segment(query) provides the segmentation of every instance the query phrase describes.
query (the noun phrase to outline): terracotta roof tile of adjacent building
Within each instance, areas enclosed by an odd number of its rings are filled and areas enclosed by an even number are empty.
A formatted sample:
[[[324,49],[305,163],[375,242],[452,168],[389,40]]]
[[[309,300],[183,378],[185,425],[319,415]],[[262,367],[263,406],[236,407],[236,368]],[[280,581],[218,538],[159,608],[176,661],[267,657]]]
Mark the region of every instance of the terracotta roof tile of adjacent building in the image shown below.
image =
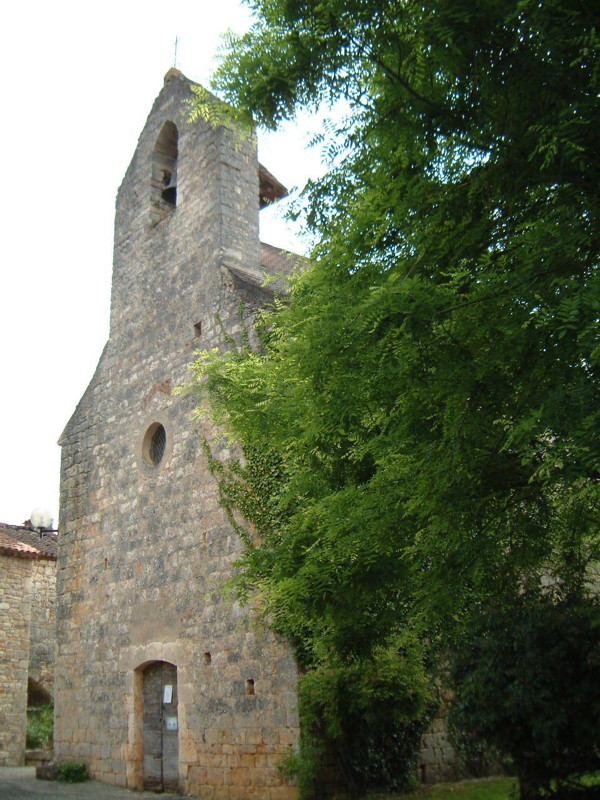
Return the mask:
[[[21,526],[16,526],[0,523],[0,551],[6,554],[19,555],[26,557],[57,559],[57,533],[49,532],[37,533]]]
[[[287,278],[295,269],[299,269],[308,263],[307,259],[301,256],[279,248],[260,242],[260,257],[261,261],[259,270],[250,269],[237,265],[225,265],[230,273],[243,282],[258,288],[268,294],[284,294],[288,291]]]
[[[295,269],[301,268],[307,264],[307,259],[301,256],[271,245],[261,242],[260,247],[261,266],[271,275],[280,274],[288,275]]]

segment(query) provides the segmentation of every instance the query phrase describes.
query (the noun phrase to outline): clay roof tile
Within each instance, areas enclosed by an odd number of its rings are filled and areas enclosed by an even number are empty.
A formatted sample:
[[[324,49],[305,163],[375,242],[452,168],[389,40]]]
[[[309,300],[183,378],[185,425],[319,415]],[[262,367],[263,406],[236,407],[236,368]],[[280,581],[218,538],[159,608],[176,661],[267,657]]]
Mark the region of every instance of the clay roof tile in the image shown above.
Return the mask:
[[[55,560],[57,556],[57,535],[53,532],[45,532],[41,535],[24,527],[4,524],[0,523],[0,552],[9,555],[34,558],[45,558]]]

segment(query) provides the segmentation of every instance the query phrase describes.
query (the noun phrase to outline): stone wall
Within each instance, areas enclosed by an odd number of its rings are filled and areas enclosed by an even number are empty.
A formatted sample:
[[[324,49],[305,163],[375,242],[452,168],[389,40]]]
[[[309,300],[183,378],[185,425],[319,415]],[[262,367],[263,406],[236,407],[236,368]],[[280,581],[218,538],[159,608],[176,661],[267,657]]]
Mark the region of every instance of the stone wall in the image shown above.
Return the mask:
[[[31,584],[32,560],[26,557],[0,554],[0,616],[2,623],[0,634],[0,766],[19,765],[24,762],[25,748],[26,716],[31,606]]]
[[[444,709],[434,718],[423,736],[418,766],[418,779],[423,783],[434,783],[455,780],[463,776],[460,771],[456,754],[449,737],[447,722],[447,713]]]
[[[191,420],[195,399],[175,394],[172,388],[185,381],[195,349],[225,346],[226,335],[240,338],[243,315],[251,322],[250,294],[238,286],[260,269],[258,233],[258,184],[255,142],[200,123],[188,125],[186,101],[190,91],[186,78],[171,70],[148,119],[117,198],[110,338],[93,379],[61,439],[61,538],[58,579],[55,758],[86,761],[94,778],[130,788],[144,787],[144,669],[160,661],[176,666],[179,786],[182,792],[218,800],[283,800],[296,794],[276,773],[277,761],[297,741],[296,668],[290,649],[268,632],[257,628],[249,610],[239,606],[225,591],[241,546],[222,509],[200,443],[206,436],[216,456],[226,460],[230,449],[207,420]],[[166,122],[177,127],[177,207],[157,209],[156,170],[151,165]],[[150,458],[149,437],[161,425],[166,435],[165,452],[157,464]]]
[[[52,698],[54,693],[54,670],[56,654],[56,561],[49,559],[34,559],[31,564],[31,622],[30,629],[29,678],[44,690]]]

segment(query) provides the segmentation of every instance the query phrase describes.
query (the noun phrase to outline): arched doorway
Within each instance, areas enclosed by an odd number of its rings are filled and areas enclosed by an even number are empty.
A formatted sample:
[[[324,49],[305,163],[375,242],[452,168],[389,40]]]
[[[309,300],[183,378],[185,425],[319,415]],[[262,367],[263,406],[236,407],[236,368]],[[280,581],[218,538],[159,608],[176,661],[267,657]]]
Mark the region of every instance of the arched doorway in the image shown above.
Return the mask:
[[[144,788],[156,792],[177,792],[179,788],[178,715],[177,669],[175,665],[162,661],[152,663],[145,668],[143,674],[143,748]]]

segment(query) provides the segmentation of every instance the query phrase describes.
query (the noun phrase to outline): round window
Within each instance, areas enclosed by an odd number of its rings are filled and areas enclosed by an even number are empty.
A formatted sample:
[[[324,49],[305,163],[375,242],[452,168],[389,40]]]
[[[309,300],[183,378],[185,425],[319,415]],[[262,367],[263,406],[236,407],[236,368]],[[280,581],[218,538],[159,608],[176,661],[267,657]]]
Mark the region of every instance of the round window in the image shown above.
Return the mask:
[[[164,457],[167,442],[166,431],[163,425],[159,423],[154,423],[148,429],[145,435],[143,443],[143,453],[144,459],[149,466],[158,466]]]

